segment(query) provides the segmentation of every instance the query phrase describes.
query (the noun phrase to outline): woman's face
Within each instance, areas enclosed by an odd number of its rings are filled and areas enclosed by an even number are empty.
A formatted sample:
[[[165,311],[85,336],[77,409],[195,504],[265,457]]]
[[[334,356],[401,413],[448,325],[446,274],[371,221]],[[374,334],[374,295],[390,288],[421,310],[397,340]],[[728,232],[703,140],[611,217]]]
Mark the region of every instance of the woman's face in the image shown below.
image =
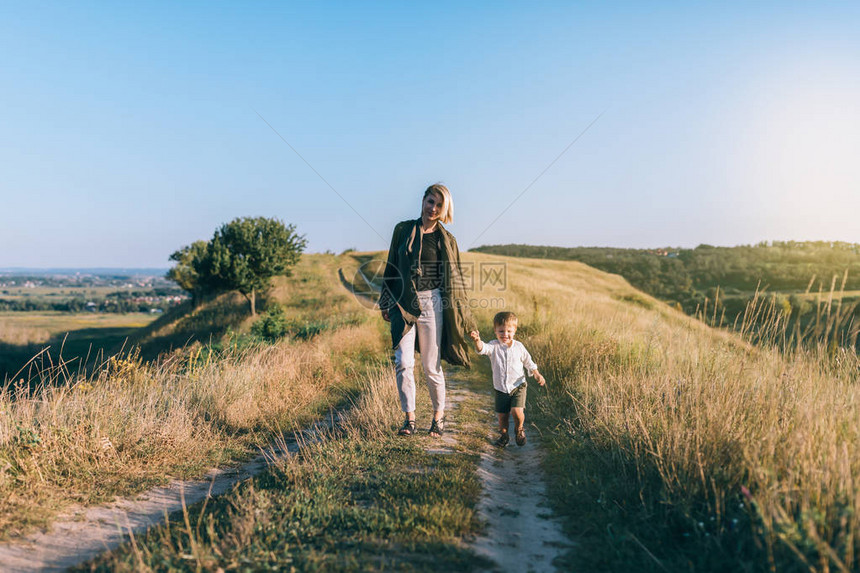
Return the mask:
[[[423,199],[422,212],[422,216],[429,221],[438,221],[442,213],[443,199],[438,193],[430,193]]]

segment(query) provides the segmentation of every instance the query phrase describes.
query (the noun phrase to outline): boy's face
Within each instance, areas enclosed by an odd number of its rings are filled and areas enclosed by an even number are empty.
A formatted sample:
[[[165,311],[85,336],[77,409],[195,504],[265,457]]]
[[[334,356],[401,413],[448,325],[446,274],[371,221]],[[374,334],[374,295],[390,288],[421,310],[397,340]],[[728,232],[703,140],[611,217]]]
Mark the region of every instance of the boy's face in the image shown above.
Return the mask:
[[[495,325],[494,330],[497,340],[508,347],[512,346],[517,328],[517,324],[513,322],[508,322],[501,325]]]

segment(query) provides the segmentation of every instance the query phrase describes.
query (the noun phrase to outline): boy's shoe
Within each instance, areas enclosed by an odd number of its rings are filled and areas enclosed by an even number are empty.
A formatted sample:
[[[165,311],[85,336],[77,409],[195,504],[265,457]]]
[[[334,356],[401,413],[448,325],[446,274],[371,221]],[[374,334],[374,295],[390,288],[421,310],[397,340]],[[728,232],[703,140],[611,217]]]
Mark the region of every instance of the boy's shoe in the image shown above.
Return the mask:
[[[496,440],[495,445],[500,447],[504,447],[508,445],[509,441],[509,436],[507,432],[503,433],[501,433],[499,438]]]
[[[517,445],[522,447],[527,442],[525,433],[524,428],[517,431],[515,439]]]

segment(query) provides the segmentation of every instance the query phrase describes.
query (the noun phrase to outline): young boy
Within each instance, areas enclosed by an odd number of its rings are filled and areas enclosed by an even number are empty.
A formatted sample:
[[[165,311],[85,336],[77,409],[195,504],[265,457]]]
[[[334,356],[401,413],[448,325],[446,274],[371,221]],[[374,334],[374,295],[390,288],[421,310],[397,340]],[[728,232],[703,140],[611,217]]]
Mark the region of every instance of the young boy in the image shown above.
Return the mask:
[[[524,368],[535,378],[539,385],[544,386],[545,380],[522,343],[513,339],[519,322],[514,312],[500,312],[494,316],[494,331],[497,339],[483,344],[478,331],[470,331],[470,337],[474,340],[478,354],[490,356],[495,392],[495,409],[498,415],[500,436],[496,442],[496,446],[505,447],[509,442],[509,414],[513,413],[515,424],[515,439],[518,446],[523,446],[526,442],[524,427],[524,412],[527,385]]]

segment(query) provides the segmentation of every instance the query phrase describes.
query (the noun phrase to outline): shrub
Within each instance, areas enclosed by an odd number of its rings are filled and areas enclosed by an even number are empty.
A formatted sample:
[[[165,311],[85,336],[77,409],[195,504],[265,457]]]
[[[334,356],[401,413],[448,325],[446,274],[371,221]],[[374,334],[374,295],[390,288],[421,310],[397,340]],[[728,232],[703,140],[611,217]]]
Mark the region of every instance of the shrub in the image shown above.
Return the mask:
[[[252,334],[271,342],[275,341],[285,336],[289,333],[289,324],[286,318],[283,306],[279,304],[272,304],[264,314],[258,319],[254,323],[251,328]]]

